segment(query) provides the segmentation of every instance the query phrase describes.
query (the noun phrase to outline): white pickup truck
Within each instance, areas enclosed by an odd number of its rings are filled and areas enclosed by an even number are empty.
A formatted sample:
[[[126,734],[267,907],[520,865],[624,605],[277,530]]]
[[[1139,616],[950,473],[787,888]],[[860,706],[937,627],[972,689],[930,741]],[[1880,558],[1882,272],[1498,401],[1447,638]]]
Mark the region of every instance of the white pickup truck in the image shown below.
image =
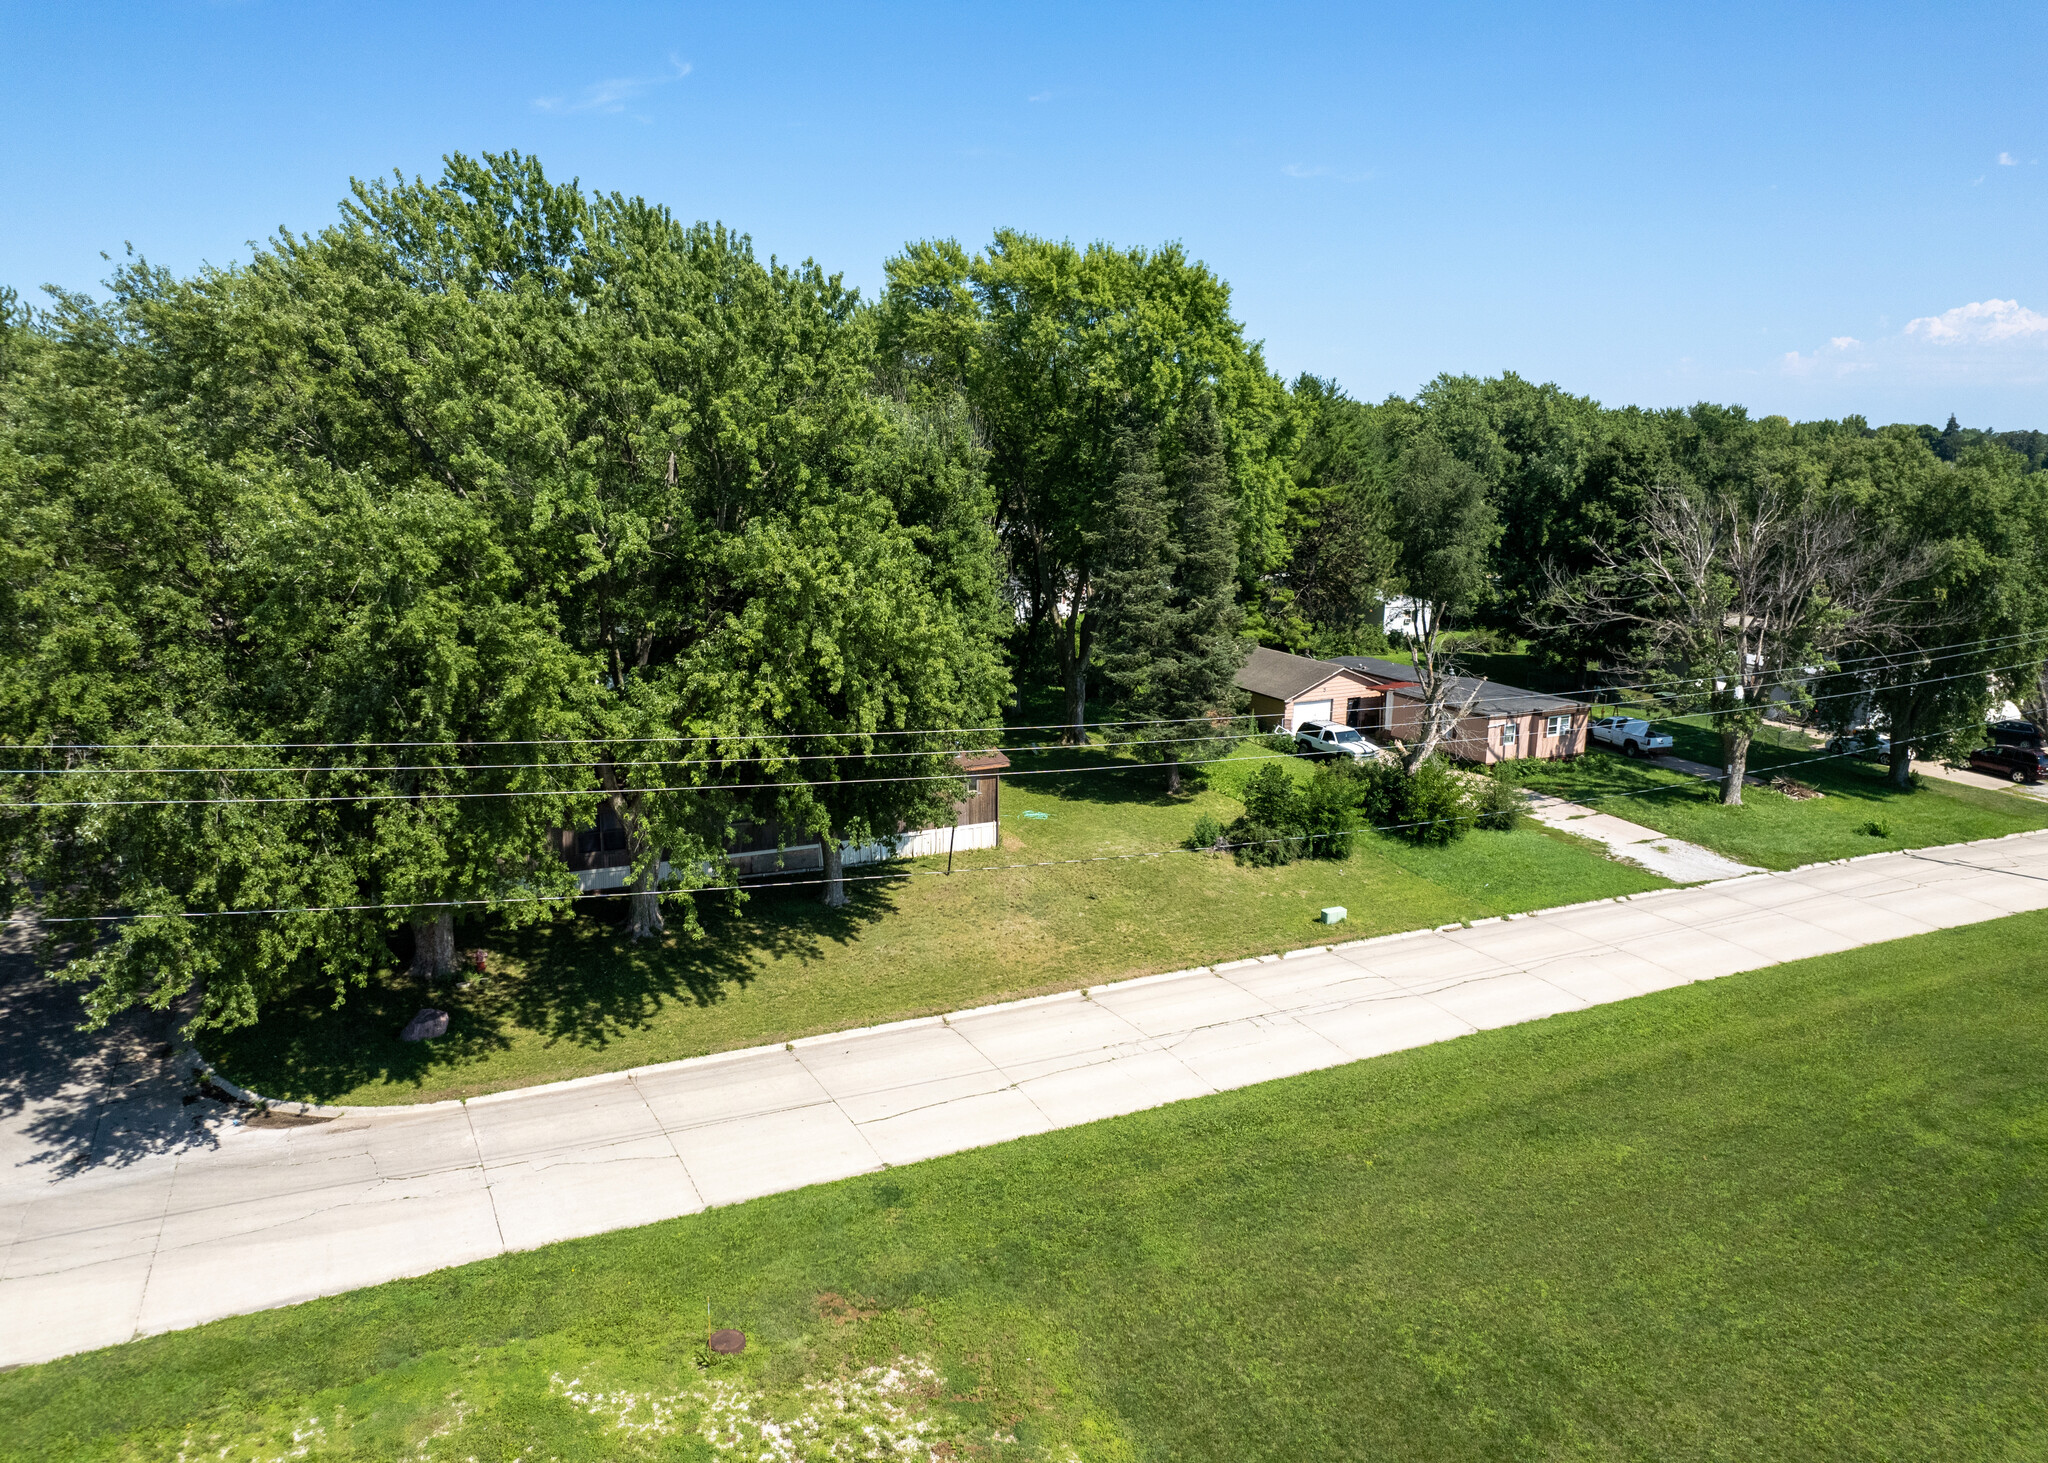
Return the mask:
[[[1618,749],[1628,756],[1636,757],[1669,751],[1674,745],[1672,736],[1652,733],[1648,721],[1641,719],[1616,716],[1591,718],[1588,724],[1590,739]]]

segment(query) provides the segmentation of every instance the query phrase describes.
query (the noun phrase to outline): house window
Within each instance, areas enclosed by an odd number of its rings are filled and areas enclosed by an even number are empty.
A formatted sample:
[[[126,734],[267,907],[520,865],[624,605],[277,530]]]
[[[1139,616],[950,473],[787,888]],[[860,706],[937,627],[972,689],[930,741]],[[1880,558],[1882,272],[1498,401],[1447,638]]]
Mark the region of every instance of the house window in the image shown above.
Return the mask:
[[[1510,720],[1503,723],[1501,727],[1501,745],[1504,752],[1512,752],[1517,745],[1518,725],[1516,721]]]
[[[978,794],[981,779],[977,776],[970,776],[965,779],[967,796],[972,797]]]
[[[1546,735],[1555,738],[1567,735],[1570,724],[1570,714],[1559,714],[1547,717],[1545,725]]]
[[[1368,728],[1373,725],[1372,712],[1373,697],[1353,696],[1347,700],[1346,725],[1355,728]]]

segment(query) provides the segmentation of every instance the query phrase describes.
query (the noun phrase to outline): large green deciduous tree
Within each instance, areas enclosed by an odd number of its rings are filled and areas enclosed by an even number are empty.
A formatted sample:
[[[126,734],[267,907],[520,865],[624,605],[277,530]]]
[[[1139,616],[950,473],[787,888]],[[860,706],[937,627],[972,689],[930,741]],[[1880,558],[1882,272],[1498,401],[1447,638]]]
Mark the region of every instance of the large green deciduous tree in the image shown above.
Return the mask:
[[[1411,646],[1423,703],[1416,736],[1406,749],[1404,767],[1412,777],[1469,710],[1475,690],[1460,703],[1453,702],[1454,674],[1444,637],[1483,600],[1499,526],[1483,473],[1453,449],[1431,422],[1404,446],[1393,476],[1393,514],[1399,545],[1396,563],[1401,591],[1414,605],[1416,632]]]
[[[1830,482],[1853,500],[1860,533],[1866,540],[1894,546],[1914,568],[1896,582],[1856,637],[1840,646],[1841,666],[1816,684],[1816,720],[1843,733],[1873,724],[1888,733],[1891,781],[1905,789],[1914,759],[1963,754],[1979,743],[1987,715],[2001,700],[2028,698],[2038,680],[2048,628],[2048,486],[2024,472],[2024,459],[1989,442],[1965,445],[1953,464],[1940,460],[1910,428],[1887,428],[1882,433],[1832,442],[1826,454]]]
[[[1290,389],[1301,423],[1292,481],[1281,526],[1284,556],[1258,584],[1249,630],[1257,638],[1299,654],[1376,654],[1387,649],[1377,613],[1394,579],[1388,486],[1396,439],[1414,412],[1403,402],[1375,408],[1349,399],[1335,383],[1304,373]]]
[[[319,913],[126,922],[78,963],[99,1013],[201,987],[200,1026],[246,1022],[280,988],[366,979],[393,922],[411,922],[428,970],[445,961],[453,901],[509,919],[545,917],[575,882],[554,854],[556,831],[611,805],[630,832],[635,933],[662,927],[662,888],[716,881],[730,822],[806,795],[783,784],[845,777],[842,753],[882,730],[988,724],[1005,689],[995,639],[1003,622],[981,460],[961,423],[877,396],[872,330],[853,294],[814,267],[761,266],[743,238],[619,196],[589,197],[518,155],[451,160],[441,180],[360,184],[341,224],[310,236],[283,235],[247,265],[180,281],[133,267],[104,308],[72,301],[10,386],[5,493],[42,506],[10,535],[6,583],[18,646],[0,703],[17,741],[256,744],[129,751],[41,783],[35,809],[12,819],[18,868],[41,883],[50,914],[202,914],[258,907],[390,906]],[[952,784],[951,746],[933,743],[844,808],[818,791],[803,812],[833,845],[926,813]],[[119,786],[185,802],[89,809]],[[83,412],[123,425],[124,437],[66,422]]]
[[[1173,245],[1154,251],[1050,241],[1006,229],[978,256],[951,241],[916,243],[890,261],[881,325],[884,347],[907,381],[926,391],[958,392],[969,403],[988,449],[988,466],[1028,657],[1049,645],[1065,690],[1070,737],[1083,737],[1095,654],[1094,609],[1104,566],[1097,559],[1099,521],[1109,510],[1120,473],[1119,434],[1133,414],[1150,424],[1170,459],[1182,418],[1204,392],[1214,397],[1230,479],[1241,574],[1252,579],[1281,556],[1280,522],[1288,490],[1294,419],[1287,394],[1230,314],[1228,286]]]

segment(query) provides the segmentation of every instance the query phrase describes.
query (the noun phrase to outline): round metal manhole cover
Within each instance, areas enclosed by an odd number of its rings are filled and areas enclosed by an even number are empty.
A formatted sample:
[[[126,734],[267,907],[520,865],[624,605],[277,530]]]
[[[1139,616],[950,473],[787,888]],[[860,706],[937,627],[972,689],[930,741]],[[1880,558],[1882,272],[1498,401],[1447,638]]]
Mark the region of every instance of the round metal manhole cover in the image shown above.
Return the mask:
[[[709,1349],[715,1353],[726,1355],[734,1355],[739,1353],[745,1348],[746,1338],[742,1332],[732,1329],[720,1329],[712,1333],[708,1341]]]

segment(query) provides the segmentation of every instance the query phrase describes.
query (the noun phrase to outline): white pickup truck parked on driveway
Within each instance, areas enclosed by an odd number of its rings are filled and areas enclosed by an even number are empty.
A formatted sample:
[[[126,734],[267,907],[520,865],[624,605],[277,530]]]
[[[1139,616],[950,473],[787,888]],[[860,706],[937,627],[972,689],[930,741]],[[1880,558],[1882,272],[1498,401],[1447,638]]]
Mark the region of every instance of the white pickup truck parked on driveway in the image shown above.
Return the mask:
[[[1307,720],[1300,723],[1294,730],[1297,750],[1306,753],[1344,754],[1358,761],[1371,760],[1383,755],[1382,749],[1355,729],[1330,721]]]
[[[1629,757],[1659,754],[1670,750],[1674,744],[1672,736],[1652,733],[1647,720],[1618,716],[1591,718],[1588,724],[1590,739],[1620,750]]]

